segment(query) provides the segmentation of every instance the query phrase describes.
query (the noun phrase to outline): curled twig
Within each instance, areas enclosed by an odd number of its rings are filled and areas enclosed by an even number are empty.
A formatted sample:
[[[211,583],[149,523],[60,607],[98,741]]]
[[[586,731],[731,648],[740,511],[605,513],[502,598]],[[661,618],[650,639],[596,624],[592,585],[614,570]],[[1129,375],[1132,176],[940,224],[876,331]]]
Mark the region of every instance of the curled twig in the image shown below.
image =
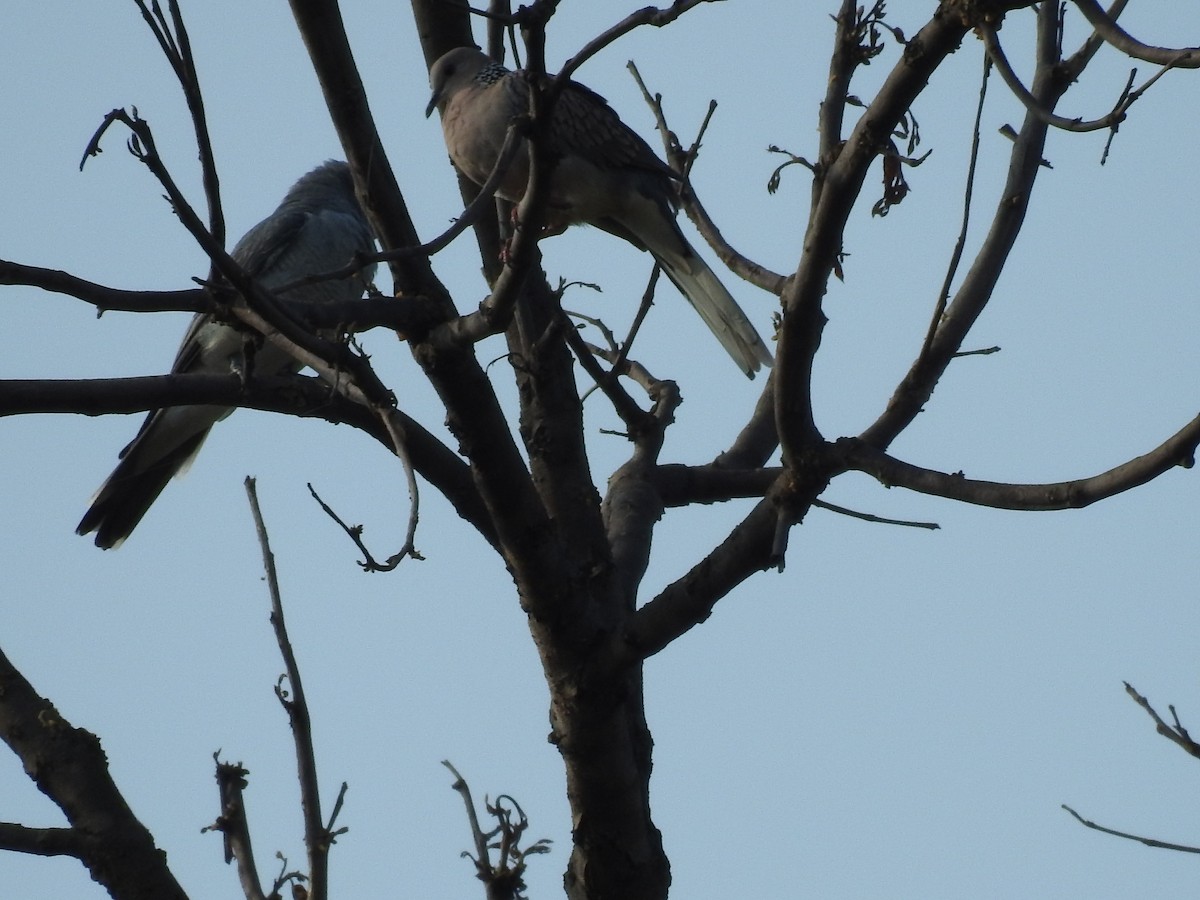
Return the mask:
[[[408,544],[384,562],[377,561],[366,546],[362,538],[364,526],[360,524],[349,526],[319,495],[311,483],[306,483],[311,495],[321,508],[350,538],[363,555],[363,559],[357,563],[365,572],[384,572],[393,570],[408,556],[418,559],[424,558]],[[410,528],[413,520],[410,516]]]
[[[1094,0],[1072,0],[1073,4],[1077,7],[1101,38],[1125,55],[1160,65],[1193,68],[1200,68],[1200,48],[1165,48],[1149,45],[1137,40],[1117,25],[1114,17],[1110,15]]]
[[[1137,72],[1136,68],[1132,70],[1126,83],[1111,111],[1105,115],[1093,120],[1084,120],[1080,117],[1068,118],[1057,114],[1043,106],[1023,84],[1012,68],[1001,46],[995,29],[986,24],[979,24],[978,29],[989,57],[1014,95],[1038,119],[1055,128],[1073,132],[1088,132],[1108,129],[1110,134],[1101,162],[1105,161],[1114,136],[1120,125],[1125,119],[1131,106],[1160,78],[1173,68],[1187,64],[1196,54],[1191,51],[1181,51],[1173,58],[1163,63],[1162,67],[1139,88],[1134,89],[1133,85]]]
[[[551,840],[543,838],[524,848],[519,845],[529,823],[527,817],[515,799],[506,794],[499,795],[494,803],[485,802],[485,808],[497,821],[496,827],[486,833],[481,828],[469,787],[465,780],[449,761],[443,759],[442,763],[456,778],[451,788],[462,795],[468,816],[475,852],[464,851],[461,856],[471,859],[475,865],[477,877],[487,885],[489,898],[510,898],[514,900],[524,897],[525,886],[523,878],[528,856],[550,852]],[[499,850],[499,859],[494,865],[489,854],[491,849]]]

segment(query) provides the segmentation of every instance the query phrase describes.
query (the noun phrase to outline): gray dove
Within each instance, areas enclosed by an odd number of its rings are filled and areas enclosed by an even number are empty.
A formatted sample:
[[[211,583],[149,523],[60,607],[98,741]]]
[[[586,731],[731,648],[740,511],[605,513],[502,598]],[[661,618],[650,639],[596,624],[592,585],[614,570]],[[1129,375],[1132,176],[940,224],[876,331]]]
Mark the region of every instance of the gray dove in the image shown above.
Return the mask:
[[[231,256],[264,287],[271,291],[309,275],[332,271],[346,265],[356,253],[370,253],[374,245],[371,229],[357,201],[349,168],[345,162],[328,161],[297,180],[274,213],[253,227],[234,247]],[[95,545],[105,549],[118,547],[131,533],[170,480],[190,466],[213,425],[228,416],[234,409],[209,406],[178,406],[150,411],[132,442],[121,451],[119,464],[98,491],[76,530],[81,536],[96,531]],[[193,373],[225,374],[242,369],[244,348],[249,337],[244,331],[217,322],[205,314],[198,314],[190,323],[172,367],[172,374]],[[359,299],[374,270],[373,266],[351,279],[322,281],[278,294],[282,301],[331,302]],[[296,373],[302,367],[282,350],[267,342],[253,356],[254,371],[269,375]]]
[[[602,97],[577,82],[568,81],[553,107],[548,149],[557,159],[551,180],[547,230],[556,234],[572,224],[586,223],[600,228],[650,252],[745,374],[752,378],[761,365],[771,366],[772,356],[741,308],[680,231],[673,214],[678,203],[673,183],[679,176],[658,158],[646,142],[625,125]],[[459,47],[441,56],[430,69],[432,95],[425,115],[438,108],[448,152],[459,172],[478,185],[484,184],[495,165],[512,118],[529,112],[528,82],[523,73],[513,73],[474,47]],[[510,202],[520,202],[528,180],[528,153],[519,150],[496,193]]]

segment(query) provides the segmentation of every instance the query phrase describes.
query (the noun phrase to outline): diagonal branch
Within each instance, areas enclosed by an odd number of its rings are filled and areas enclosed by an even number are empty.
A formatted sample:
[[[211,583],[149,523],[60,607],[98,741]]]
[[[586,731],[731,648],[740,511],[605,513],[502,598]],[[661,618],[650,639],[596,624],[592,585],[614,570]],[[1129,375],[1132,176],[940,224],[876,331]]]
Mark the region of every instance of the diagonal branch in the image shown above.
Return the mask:
[[[1180,721],[1173,705],[1169,707],[1175,725],[1167,724],[1151,705],[1146,697],[1138,693],[1129,683],[1124,682],[1126,693],[1155,721],[1157,733],[1167,738],[1193,757],[1200,758],[1200,744],[1195,741]]]
[[[1048,125],[1036,116],[1028,112],[1010,154],[1007,179],[1000,193],[988,233],[949,305],[938,319],[932,340],[926,340],[918,357],[894,391],[883,413],[860,435],[864,441],[884,449],[906,428],[925,406],[946,369],[962,348],[963,341],[989,302],[1022,227],[1032,198],[1034,185],[1041,170]],[[1045,4],[1039,13],[1038,62],[1032,89],[1042,108],[1051,109],[1069,86],[1057,77],[1056,69],[1059,63],[1057,14],[1052,4]]]
[[[779,444],[776,424],[775,401],[777,378],[776,369],[772,368],[750,418],[742,428],[731,445],[714,459],[713,466],[735,469],[740,468],[751,468],[764,466],[778,448]]]
[[[64,812],[77,843],[75,856],[87,867],[93,878],[115,897],[154,897],[160,900],[186,900],[186,895],[166,865],[166,855],[156,846],[152,835],[132,812],[112,778],[104,752],[96,736],[69,723],[49,701],[39,695],[2,652],[0,655],[0,737],[20,760],[35,785]],[[67,850],[66,835],[56,834],[46,839]],[[19,839],[23,836],[8,829],[8,837]]]
[[[858,13],[857,0],[843,0],[840,9],[834,18],[836,26],[833,51],[830,57],[830,65],[825,97],[820,106],[818,128],[820,144],[819,159],[826,165],[834,159],[843,142],[843,124],[851,80],[859,64],[863,61],[860,49],[862,38]],[[819,189],[820,178],[814,182],[814,189]]]
[[[962,258],[968,234],[980,145],[981,124],[986,97],[991,64],[990,57],[985,56],[983,70],[972,131],[972,138],[965,186],[963,193],[963,210],[960,228],[942,284],[925,340],[918,355],[917,366],[925,359],[935,339],[949,300],[952,284]]]
[[[1105,45],[1104,38],[1094,30],[1084,41],[1078,50],[1063,62],[1064,73],[1070,80],[1074,81],[1078,73],[1083,71],[1101,47]],[[1130,0],[1114,0],[1107,13],[1108,18],[1114,22],[1121,15]]]
[[[753,574],[774,565],[773,552],[777,513],[771,498],[760,501],[746,518],[733,529],[726,539],[682,576],[637,610],[624,633],[614,637],[598,658],[606,666],[619,669],[634,665],[662,650],[677,638],[707,619],[718,601]]]
[[[1091,820],[1085,818],[1068,805],[1063,804],[1061,808],[1069,813],[1085,827],[1115,836],[1135,841],[1150,847],[1174,850],[1179,852],[1200,853],[1200,847],[1171,843],[1162,841],[1117,830],[1103,826]]]
[[[710,247],[729,269],[744,280],[775,295],[781,294],[785,278],[737,251],[725,238],[700,201],[691,182],[687,179],[680,190],[680,200],[685,212]],[[666,120],[661,95],[651,95],[635,64],[631,60],[627,66],[652,112],[669,162],[683,178],[688,178],[699,149],[699,137],[688,152],[683,151]],[[715,108],[715,101],[710,101],[709,116]]]
[[[337,0],[290,0],[290,6],[321,86],[328,110],[357,183],[365,195],[359,198],[385,251],[420,245],[420,239],[400,190],[369,107],[362,80],[351,50]],[[427,259],[420,256],[405,256],[391,261],[391,271],[396,291],[406,294],[424,294],[439,301],[444,319],[455,313],[444,288],[434,275]]]
[[[153,16],[143,0],[134,0],[157,40],[183,91],[192,120],[202,172],[202,178],[209,211],[209,230],[217,243],[223,246],[225,242],[225,225],[220,197],[219,182],[201,89],[188,34],[177,0],[169,0],[168,5],[171,15],[171,24],[167,23],[157,0],[152,0]]]
[[[706,2],[719,2],[719,0],[674,0],[669,7],[659,8],[649,6],[634,12],[587,43],[583,48],[564,64],[557,77],[559,83],[565,83],[577,69],[603,49],[635,29],[644,25],[662,27],[674,21],[690,10]]]

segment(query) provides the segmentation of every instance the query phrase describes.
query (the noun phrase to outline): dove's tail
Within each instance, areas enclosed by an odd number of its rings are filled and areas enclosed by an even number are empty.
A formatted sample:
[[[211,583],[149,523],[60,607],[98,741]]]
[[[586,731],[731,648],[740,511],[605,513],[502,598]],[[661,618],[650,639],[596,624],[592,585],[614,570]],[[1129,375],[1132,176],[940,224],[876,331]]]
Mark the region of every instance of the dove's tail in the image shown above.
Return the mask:
[[[671,260],[660,260],[664,271],[694,308],[728,354],[748,377],[753,378],[761,366],[770,367],[773,363],[773,357],[749,319],[708,265],[694,253],[688,261],[693,264],[686,268],[675,266]]]
[[[75,531],[81,536],[96,531],[95,544],[102,549],[118,548],[136,527],[171,479],[186,471],[199,451],[213,424],[228,411],[212,407],[177,407],[152,413],[135,439],[122,451],[119,463],[98,491]]]
[[[650,247],[651,252],[662,267],[664,272],[691,304],[730,356],[748,377],[752,378],[762,365],[769,367],[773,364],[772,355],[741,308],[708,265],[681,236],[682,252],[672,248],[664,252],[658,247]]]

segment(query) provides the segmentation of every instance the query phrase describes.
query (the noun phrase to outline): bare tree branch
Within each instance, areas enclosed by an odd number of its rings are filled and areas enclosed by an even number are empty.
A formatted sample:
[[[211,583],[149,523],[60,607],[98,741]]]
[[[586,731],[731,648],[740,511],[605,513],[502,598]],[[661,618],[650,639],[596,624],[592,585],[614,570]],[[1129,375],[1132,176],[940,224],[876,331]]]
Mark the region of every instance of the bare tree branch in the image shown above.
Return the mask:
[[[296,754],[306,848],[308,857],[309,900],[326,900],[328,893],[328,856],[330,847],[340,832],[332,830],[332,820],[327,827],[321,815],[320,795],[313,741],[311,718],[296,657],[287,632],[274,558],[257,496],[255,478],[247,477],[244,482],[263,556],[263,562],[271,603],[271,622],[285,667],[285,674],[276,687],[277,697],[288,715]],[[285,678],[288,688],[282,687]]]
[[[337,131],[360,191],[366,191],[359,198],[385,250],[416,246],[421,243],[391,167],[368,104],[364,87],[348,41],[337,0],[291,0],[290,5],[322,89],[331,119]],[[426,295],[440,304],[443,318],[451,318],[455,313],[444,288],[434,275],[426,257],[407,255],[390,261],[393,283],[399,293]]]
[[[1092,120],[1062,117],[1041,106],[1035,96],[1026,88],[1012,68],[1001,46],[995,29],[982,23],[977,29],[981,35],[989,57],[1012,92],[1028,111],[1050,126],[1066,131],[1081,133],[1107,129],[1115,131],[1125,119],[1129,109],[1158,79],[1175,66],[1174,62],[1167,63],[1139,89],[1133,90],[1134,70],[1111,111],[1102,117]],[[1181,54],[1179,60],[1185,60],[1189,54]]]
[[[573,327],[565,326],[564,331],[567,342],[586,372],[593,380],[598,389],[607,397],[631,435],[636,434],[652,426],[653,419],[651,415],[641,408],[624,389],[616,378],[621,360],[616,359],[613,369],[606,371],[598,364],[596,358],[605,355],[605,351],[586,342]]]
[[[732,468],[716,464],[708,466],[692,466],[680,464],[664,464],[657,467],[654,474],[656,486],[661,495],[664,506],[668,508],[685,506],[695,503],[723,502],[738,498],[763,498],[784,470],[779,467],[766,468],[762,467]]]
[[[1141,485],[1177,466],[1189,468],[1193,465],[1196,448],[1200,441],[1200,415],[1165,442],[1150,452],[1097,475],[1071,481],[1041,484],[1004,483],[969,479],[960,473],[948,474],[912,465],[893,458],[859,439],[845,438],[834,443],[834,452],[848,467],[871,475],[887,486],[902,487],[922,493],[1000,509],[1025,510],[1049,510],[1081,508]]]
[[[474,854],[464,851],[463,856],[471,859],[475,866],[477,878],[484,883],[488,900],[523,900],[525,887],[523,877],[529,856],[549,852],[549,839],[541,839],[526,847],[521,847],[520,843],[528,826],[528,819],[518,803],[509,795],[499,795],[494,803],[485,802],[486,809],[497,821],[496,827],[485,833],[481,828],[469,786],[461,775],[449,761],[443,759],[442,763],[454,776],[455,780],[451,787],[462,796],[466,809],[475,850]],[[499,850],[498,862],[492,863],[490,849]]]
[[[8,745],[42,793],[48,797],[64,812],[75,840],[62,833],[46,834],[47,843],[75,855],[87,868],[92,877],[113,896],[133,900],[186,900],[186,896],[167,866],[165,854],[157,848],[152,835],[133,814],[111,776],[103,749],[95,735],[69,724],[49,701],[39,695],[2,652],[0,656],[0,738]],[[33,834],[9,829],[7,838],[29,844]]]
[[[224,246],[226,237],[225,226],[214,154],[208,128],[203,98],[188,35],[177,0],[169,0],[168,5],[171,15],[171,25],[167,23],[157,0],[152,0],[153,16],[143,0],[134,0],[155,36],[183,91],[192,120],[202,171],[202,176],[209,212],[209,230],[217,244]]]
[[[1166,723],[1153,708],[1145,696],[1139,694],[1129,683],[1125,681],[1124,685],[1127,693],[1155,722],[1157,732],[1170,740],[1193,757],[1200,758],[1200,744],[1195,741],[1180,721],[1173,705],[1168,707],[1174,721],[1173,726]]]
[[[607,541],[611,551],[618,594],[632,608],[641,582],[649,562],[654,529],[664,510],[663,502],[657,488],[655,469],[665,438],[681,400],[678,385],[669,381],[653,381],[646,386],[654,405],[651,415],[653,426],[644,428],[632,435],[635,449],[630,458],[612,474],[602,506]]]
[[[764,466],[778,448],[778,434],[776,426],[775,397],[777,379],[776,370],[772,368],[752,414],[729,448],[719,454],[713,462],[714,466],[733,469],[759,467]]]
[[[673,0],[670,6],[662,8],[646,7],[631,14],[590,41],[568,61],[564,65],[556,78],[561,82],[565,82],[586,61],[617,40],[635,29],[644,25],[662,27],[671,23],[690,10],[706,2],[719,2],[719,0]]]
[[[1127,56],[1164,66],[1187,68],[1200,68],[1200,48],[1194,47],[1175,49],[1157,47],[1140,42],[1117,25],[1114,16],[1106,13],[1096,0],[1071,0],[1101,37],[1107,42]]]
[[[1090,62],[1095,55],[1105,44],[1103,37],[1094,30],[1083,43],[1077,51],[1064,61],[1064,74],[1069,80],[1074,81]],[[1107,13],[1109,19],[1115,22],[1123,12],[1129,0],[1114,0]]]
[[[91,415],[140,412],[177,405],[207,405],[248,408],[303,417],[322,418],[333,423],[348,424],[365,432],[395,453],[394,439],[379,416],[363,405],[345,399],[320,380],[303,376],[269,377],[256,374],[248,383],[237,375],[184,374],[89,380],[0,380],[0,416],[40,413],[71,413]],[[416,471],[449,500],[459,514],[476,528],[484,539],[495,547],[496,535],[467,465],[451,450],[403,411],[393,410],[388,415],[397,417],[404,434],[404,444]]]
[[[753,574],[775,564],[772,554],[777,513],[772,500],[768,498],[760,501],[746,518],[734,528],[725,540],[686,573],[637,610],[624,633],[615,637],[600,658],[606,665],[619,668],[650,657],[709,617],[717,602]]]
[[[651,95],[635,64],[631,61],[626,64],[639,87],[645,101],[654,114],[657,126],[668,160],[685,179],[680,192],[681,203],[686,213],[710,247],[730,270],[746,281],[775,295],[780,295],[785,280],[784,276],[771,271],[740,253],[728,243],[701,203],[688,176],[698,153],[699,136],[690,151],[683,151],[666,120],[661,95]],[[715,108],[715,102],[710,101],[709,116]]]
[[[965,246],[968,233],[980,144],[981,123],[986,97],[988,80],[991,67],[991,58],[985,56],[980,87],[972,133],[972,139],[963,198],[963,213],[959,232],[951,256],[926,337],[918,356],[917,363],[918,368],[929,352],[937,333],[947,306],[952,286]]]
[[[213,824],[204,828],[201,832],[218,831],[223,835],[225,863],[236,862],[239,881],[246,900],[267,900],[255,864],[243,793],[247,785],[246,776],[250,773],[239,763],[235,764],[220,762],[219,751],[213,755],[216,766],[216,778],[221,812]]]
[[[1064,804],[1060,807],[1071,814],[1075,819],[1088,828],[1112,835],[1138,842],[1150,847],[1168,849],[1181,852],[1200,853],[1200,847],[1170,843],[1162,841],[1112,829],[1098,824],[1083,817],[1072,808]]]
[[[97,307],[97,311],[222,313],[235,322],[239,320],[238,310],[213,300],[212,287],[156,291],[119,289],[92,282],[63,271],[0,260],[0,284],[29,286],[74,297]],[[305,303],[282,298],[280,304],[312,330],[338,329],[348,332],[358,332],[382,326],[403,333],[423,334],[438,321],[431,304],[418,297],[407,297],[402,304],[391,298],[370,297],[351,301]],[[353,264],[335,273],[326,273],[323,277],[348,277],[357,273],[361,267]],[[281,288],[278,294],[311,283],[307,278]]]
[[[819,158],[821,166],[826,166],[833,161],[842,143],[843,124],[851,80],[856,69],[865,59],[864,37],[856,0],[842,0],[840,9],[834,18],[836,28],[824,100],[820,105],[818,129],[820,143]],[[813,206],[814,210],[821,179],[814,181]]]
[[[63,271],[27,265],[0,259],[0,284],[31,286],[81,299],[97,307],[99,312],[114,310],[137,312],[175,311],[194,312],[208,312],[212,305],[202,288],[164,291],[135,291],[112,288],[83,279]]]
[[[1007,180],[997,200],[991,226],[972,264],[943,315],[939,316],[935,336],[924,344],[921,352],[894,392],[881,416],[861,434],[862,440],[884,450],[927,404],[938,381],[961,349],[964,339],[987,305],[1023,225],[1033,194],[1034,183],[1040,172],[1048,125],[1029,112],[1011,151]],[[1032,90],[1042,107],[1051,109],[1069,86],[1057,78],[1059,25],[1053,5],[1044,5],[1039,12],[1038,63]]]
[[[0,849],[7,851],[42,856],[70,856],[81,859],[84,854],[85,842],[82,835],[75,828],[35,828],[16,823],[0,822]]]

